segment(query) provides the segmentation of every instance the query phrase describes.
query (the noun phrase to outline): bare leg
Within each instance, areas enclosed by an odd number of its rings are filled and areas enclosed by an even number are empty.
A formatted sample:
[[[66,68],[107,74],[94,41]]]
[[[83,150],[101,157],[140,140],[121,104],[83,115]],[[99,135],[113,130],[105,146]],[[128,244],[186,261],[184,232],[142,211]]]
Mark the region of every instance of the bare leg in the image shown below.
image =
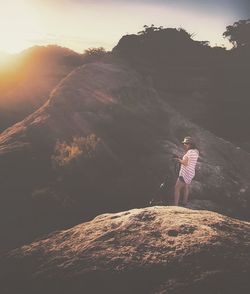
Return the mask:
[[[184,191],[183,204],[186,205],[187,204],[189,195],[189,185],[187,184],[186,183],[184,187]]]
[[[183,183],[178,179],[177,180],[175,186],[175,191],[174,202],[175,206],[178,206],[179,202],[180,194],[181,190],[185,184]]]

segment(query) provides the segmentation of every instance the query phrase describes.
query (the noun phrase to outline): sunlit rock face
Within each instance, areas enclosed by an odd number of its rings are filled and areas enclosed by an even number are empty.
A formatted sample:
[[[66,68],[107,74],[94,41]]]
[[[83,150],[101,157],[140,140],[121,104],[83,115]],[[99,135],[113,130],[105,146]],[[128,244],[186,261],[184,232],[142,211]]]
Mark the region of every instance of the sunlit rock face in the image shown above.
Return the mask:
[[[10,252],[0,258],[0,285],[1,293],[102,293],[188,293],[192,294],[205,293],[249,293],[250,285],[249,281],[250,259],[249,249],[250,233],[250,226],[248,222],[244,222],[209,211],[200,211],[177,207],[156,207],[137,209],[111,214],[104,214],[97,217],[93,220],[63,231],[57,231],[41,239]]]
[[[0,135],[0,145],[1,211],[0,215],[3,234],[3,248],[10,248],[31,240],[44,233],[89,219],[101,213],[147,206],[163,179],[168,178],[168,192],[164,199],[170,204],[173,198],[173,189],[176,178],[175,165],[172,159],[173,154],[183,156],[183,149],[180,143],[187,134],[195,139],[200,150],[200,156],[197,166],[197,174],[191,186],[191,200],[200,200],[199,208],[207,208],[244,219],[249,219],[249,211],[250,155],[240,149],[194,124],[171,108],[158,94],[150,83],[129,67],[119,62],[91,63],[78,68],[65,78],[51,93],[46,103],[38,110]]]

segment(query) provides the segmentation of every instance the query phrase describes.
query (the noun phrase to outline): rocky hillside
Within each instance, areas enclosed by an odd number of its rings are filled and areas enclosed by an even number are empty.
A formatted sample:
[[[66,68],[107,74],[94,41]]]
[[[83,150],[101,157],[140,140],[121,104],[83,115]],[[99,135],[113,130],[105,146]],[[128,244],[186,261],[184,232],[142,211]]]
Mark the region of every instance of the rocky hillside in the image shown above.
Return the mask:
[[[250,155],[228,142],[197,126],[171,108],[168,104],[146,80],[128,66],[117,62],[87,64],[75,70],[56,87],[45,104],[38,110],[0,135],[0,159],[1,197],[0,214],[3,237],[2,248],[13,247],[28,241],[41,234],[91,218],[100,213],[146,206],[163,180],[167,177],[169,190],[164,199],[171,201],[173,194],[172,188],[176,179],[175,168],[172,158],[173,153],[183,156],[183,150],[180,143],[184,136],[189,135],[194,137],[201,151],[197,171],[197,176],[192,184],[191,198],[200,200],[199,207],[207,208],[207,203],[218,211],[241,218],[250,219],[249,212]]]
[[[249,86],[250,52],[249,47],[238,48],[233,50],[227,50],[221,47],[210,47],[206,41],[196,41],[192,39],[192,35],[182,29],[149,27],[135,35],[126,35],[122,37],[114,48],[113,53],[124,58],[137,70],[151,81],[155,88],[164,99],[181,113],[197,124],[209,130],[216,135],[232,142],[250,152],[249,144],[250,140],[248,126],[250,122],[248,113],[249,105]]]
[[[245,294],[250,292],[249,272],[250,268],[250,253],[249,249],[250,235],[250,224],[208,211],[197,211],[175,207],[153,207],[142,209],[135,209],[113,214],[104,214],[97,217],[92,221],[78,225],[67,230],[55,232],[41,239],[10,252],[0,258],[0,289],[3,294],[30,293],[140,293],[196,294],[201,293],[207,294],[214,293],[229,294],[238,293]]]

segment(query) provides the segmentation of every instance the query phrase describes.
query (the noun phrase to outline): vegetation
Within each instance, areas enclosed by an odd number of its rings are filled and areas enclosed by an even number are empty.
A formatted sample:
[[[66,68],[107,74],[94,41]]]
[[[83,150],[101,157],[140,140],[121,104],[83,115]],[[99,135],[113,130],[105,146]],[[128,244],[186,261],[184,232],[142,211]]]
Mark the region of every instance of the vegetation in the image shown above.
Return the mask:
[[[102,56],[106,54],[106,49],[105,51],[104,47],[96,47],[98,48],[92,47],[94,48],[89,48],[84,51],[84,54],[88,56]]]
[[[146,25],[136,34],[126,35],[122,37],[117,45],[113,50],[114,54],[123,58],[146,78],[153,86],[171,104],[199,125],[222,137],[250,151],[250,145],[247,127],[250,122],[247,112],[249,108],[249,83],[248,79],[250,51],[250,19],[238,21],[227,27],[223,35],[234,45],[233,50],[228,50],[224,47],[211,47],[208,41],[198,41],[193,39],[195,33],[190,33],[182,28],[166,28]],[[183,101],[189,101],[190,107]]]
[[[64,141],[63,142],[59,141],[57,141],[55,148],[55,153],[52,157],[52,162],[54,167],[61,167],[66,166],[74,161],[84,158],[85,159],[91,159],[95,157],[97,152],[97,148],[100,142],[100,138],[99,138],[94,134],[92,134],[86,137],[74,137],[72,142],[68,143]]]
[[[84,51],[83,58],[84,62],[93,62],[97,61],[101,59],[107,55],[108,55],[108,53],[105,49],[104,47],[92,47],[90,48],[89,48]]]
[[[223,34],[224,37],[229,39],[229,41],[233,44],[234,48],[238,47],[237,48],[245,46],[250,46],[250,19],[246,19],[248,20],[240,20],[236,22],[232,25],[230,25],[226,27],[226,31]]]
[[[192,38],[195,35],[193,34],[188,33],[185,29],[181,28],[175,29],[177,28],[164,28],[163,26],[157,27],[156,28],[153,24],[150,26],[146,25],[142,26],[144,27],[144,30],[138,32],[137,34],[140,35],[149,35],[155,32],[170,32],[170,31],[174,32],[178,32],[182,34],[182,36],[184,36],[188,39]]]

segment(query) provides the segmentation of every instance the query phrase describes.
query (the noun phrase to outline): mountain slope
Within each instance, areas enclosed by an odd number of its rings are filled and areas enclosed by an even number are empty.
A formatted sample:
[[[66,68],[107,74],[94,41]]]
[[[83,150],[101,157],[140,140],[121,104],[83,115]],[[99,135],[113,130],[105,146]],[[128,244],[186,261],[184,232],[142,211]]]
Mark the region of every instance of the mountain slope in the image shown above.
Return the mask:
[[[57,86],[44,106],[21,122],[8,129],[0,135],[0,176],[3,181],[1,188],[1,223],[4,229],[5,246],[15,246],[58,227],[67,226],[89,218],[106,211],[116,211],[146,205],[152,197],[162,180],[167,176],[169,185],[168,198],[172,199],[174,182],[176,179],[175,166],[172,160],[173,153],[182,155],[183,151],[180,143],[184,136],[190,135],[195,138],[202,154],[197,169],[197,176],[192,185],[191,198],[212,201],[221,212],[249,220],[249,202],[250,155],[190,122],[171,108],[143,78],[128,66],[116,62],[114,63],[94,63],[85,65],[75,70]]]
[[[6,62],[2,66],[0,60],[0,133],[6,128],[26,117],[28,114],[32,113],[46,102],[48,95],[59,82],[63,78],[75,68],[83,63],[82,56],[79,54],[69,49],[54,45],[47,46],[37,46],[29,48],[18,54],[10,56]]]

